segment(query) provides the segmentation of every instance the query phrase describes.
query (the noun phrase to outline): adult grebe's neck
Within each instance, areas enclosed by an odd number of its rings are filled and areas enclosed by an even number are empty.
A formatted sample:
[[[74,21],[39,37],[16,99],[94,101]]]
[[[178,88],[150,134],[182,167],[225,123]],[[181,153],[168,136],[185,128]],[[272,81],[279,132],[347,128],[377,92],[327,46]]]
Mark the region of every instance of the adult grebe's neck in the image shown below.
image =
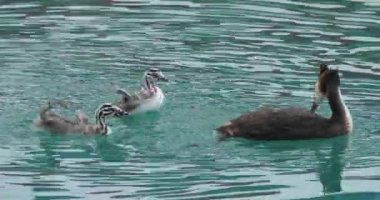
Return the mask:
[[[336,121],[343,123],[345,131],[347,132],[351,132],[353,127],[353,125],[351,115],[348,109],[345,104],[345,103],[341,94],[340,87],[336,86],[337,87],[329,88],[328,95],[328,99],[330,107],[330,108],[332,112],[331,120]]]

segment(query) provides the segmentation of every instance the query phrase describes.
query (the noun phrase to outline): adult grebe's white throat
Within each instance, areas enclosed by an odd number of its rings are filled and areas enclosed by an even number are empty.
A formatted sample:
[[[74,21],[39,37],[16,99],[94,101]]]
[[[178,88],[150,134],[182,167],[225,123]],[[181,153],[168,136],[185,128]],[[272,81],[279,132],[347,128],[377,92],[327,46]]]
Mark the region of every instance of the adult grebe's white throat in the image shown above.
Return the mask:
[[[341,94],[341,92],[339,89],[338,93],[338,97],[341,101],[341,103],[344,109],[344,116],[345,126],[349,132],[352,132],[353,128],[353,122],[350,112],[345,103]]]

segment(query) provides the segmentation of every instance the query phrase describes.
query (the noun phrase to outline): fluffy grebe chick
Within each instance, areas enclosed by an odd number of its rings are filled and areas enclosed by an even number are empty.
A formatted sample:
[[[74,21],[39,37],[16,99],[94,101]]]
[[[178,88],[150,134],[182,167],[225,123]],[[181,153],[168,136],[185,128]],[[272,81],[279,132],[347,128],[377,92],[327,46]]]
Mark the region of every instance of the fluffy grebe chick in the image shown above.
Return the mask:
[[[125,111],[131,114],[140,113],[155,110],[157,110],[163,105],[165,97],[163,92],[157,85],[157,81],[169,81],[164,75],[160,69],[156,68],[151,68],[145,72],[142,79],[141,90],[132,94],[120,88],[116,88],[116,92],[122,96],[120,100],[115,104],[121,108]]]
[[[71,120],[60,116],[51,110],[53,107],[51,102],[49,102],[47,107],[41,110],[40,114],[39,119],[35,121],[35,125],[40,128],[48,130],[54,133],[59,133],[63,134],[68,133],[77,133],[97,135],[102,135],[109,134],[110,130],[105,121],[106,117],[127,115],[128,114],[118,107],[109,103],[102,104],[96,111],[95,118],[96,116],[96,124],[91,124],[88,122],[88,118],[85,114],[78,110],[76,111],[75,120]],[[64,106],[61,102],[54,102],[57,104]]]
[[[343,100],[340,90],[340,79],[338,70],[334,70],[326,68],[320,73],[318,83],[316,86],[324,90],[316,89],[322,96],[326,96],[328,100],[332,114],[330,118],[324,118],[305,109],[295,108],[276,109],[270,108],[261,108],[253,112],[246,113],[241,116],[230,121],[216,129],[222,136],[233,137],[241,137],[259,140],[293,140],[300,139],[325,138],[348,134],[352,131],[352,121],[351,116]],[[314,102],[313,105],[319,106],[319,102]]]

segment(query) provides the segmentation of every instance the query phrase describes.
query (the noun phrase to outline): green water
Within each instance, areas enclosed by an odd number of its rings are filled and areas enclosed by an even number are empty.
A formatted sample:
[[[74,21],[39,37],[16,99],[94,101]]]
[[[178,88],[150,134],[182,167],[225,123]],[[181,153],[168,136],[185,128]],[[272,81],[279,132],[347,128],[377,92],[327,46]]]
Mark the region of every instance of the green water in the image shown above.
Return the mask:
[[[380,199],[380,131],[379,127],[380,73],[380,2],[367,0],[314,1],[278,0],[257,1],[221,0],[164,1],[160,0],[70,0],[62,1],[54,0],[26,1],[0,0],[0,199],[44,200],[49,199],[214,199]],[[234,139],[218,142],[212,130],[229,119],[264,104],[280,107],[291,105],[309,108],[320,62],[325,62],[341,70],[342,93],[354,119],[354,131],[350,136],[331,139],[305,141],[261,142]],[[113,119],[108,121],[114,132],[107,137],[61,136],[34,129],[31,125],[41,107],[51,98],[65,99],[74,103],[69,110],[60,110],[67,116],[73,115],[75,109],[80,109],[92,117],[95,110],[101,103],[117,100],[117,96],[112,92],[111,81],[132,89],[137,87],[143,72],[150,67],[159,67],[171,81],[160,85],[166,96],[166,103],[160,111],[122,119]],[[324,103],[319,113],[329,117],[329,107]]]

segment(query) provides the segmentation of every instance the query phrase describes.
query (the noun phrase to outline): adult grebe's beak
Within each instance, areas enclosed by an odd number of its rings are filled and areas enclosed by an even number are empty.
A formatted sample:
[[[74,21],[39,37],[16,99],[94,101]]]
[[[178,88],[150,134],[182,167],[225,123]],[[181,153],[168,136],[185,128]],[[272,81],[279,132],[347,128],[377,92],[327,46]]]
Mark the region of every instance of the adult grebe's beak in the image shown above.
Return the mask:
[[[115,115],[117,117],[119,117],[129,115],[129,113],[125,111],[123,111],[121,110],[120,112],[116,112]]]

